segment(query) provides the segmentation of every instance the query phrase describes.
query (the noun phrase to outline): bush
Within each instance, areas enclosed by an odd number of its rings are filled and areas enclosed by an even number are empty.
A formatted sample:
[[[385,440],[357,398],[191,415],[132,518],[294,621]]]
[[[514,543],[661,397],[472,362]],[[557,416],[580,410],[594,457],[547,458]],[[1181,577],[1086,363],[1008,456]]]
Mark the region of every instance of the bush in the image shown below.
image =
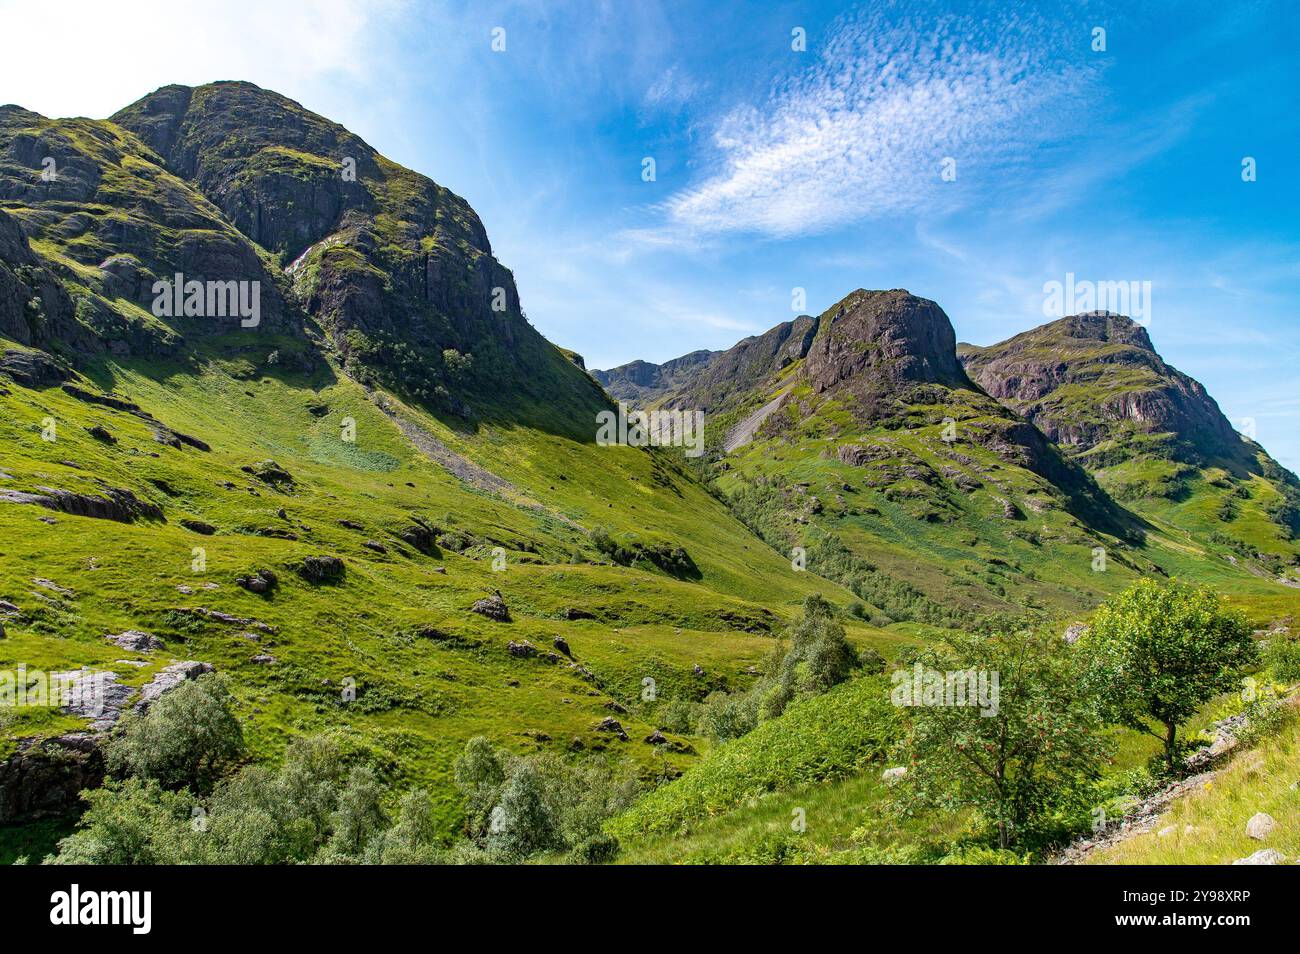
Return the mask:
[[[765,719],[779,715],[791,699],[802,695],[819,694],[846,680],[860,665],[859,658],[848,642],[843,628],[835,618],[832,605],[819,595],[810,595],[805,599],[802,616],[790,629],[791,648],[781,661],[775,676],[778,688],[764,697],[762,710]]]
[[[603,849],[588,842],[600,835],[604,822],[630,805],[640,786],[631,767],[608,759],[570,763],[548,754],[520,757],[503,750],[495,750],[485,738],[472,738],[456,764],[456,781],[467,801],[467,844],[457,849],[457,859],[466,863],[515,862],[543,852],[576,851],[594,861]]]
[[[1264,655],[1264,662],[1272,671],[1275,678],[1287,682],[1293,682],[1300,679],[1300,639],[1288,633],[1277,632],[1271,635]]]
[[[897,735],[897,712],[890,704],[884,679],[864,676],[837,687],[825,695],[794,701],[779,718],[761,723],[749,734],[716,747],[681,777],[655,789],[606,826],[606,832],[620,838],[638,833],[667,834],[675,832],[691,819],[724,813],[752,798],[791,787],[853,774],[883,755]]]
[[[529,760],[520,760],[512,769],[502,790],[499,802],[491,811],[486,846],[490,852],[503,856],[507,860],[521,860],[533,854],[553,850],[562,847],[557,820],[548,799],[543,780],[536,767]]]
[[[207,800],[164,789],[156,780],[133,777],[84,794],[91,807],[83,816],[75,833],[61,841],[55,863],[114,864],[176,864],[423,863],[445,860],[438,846],[430,799],[420,790],[403,797],[395,823],[383,809],[385,791],[370,768],[355,764],[350,771],[337,745],[326,736],[295,739],[287,748],[282,766],[276,771],[260,765],[249,766],[221,782]]]
[[[108,770],[118,776],[132,775],[154,781],[167,790],[188,787],[204,793],[235,762],[244,755],[244,739],[237,719],[230,709],[231,697],[223,677],[212,672],[182,683],[156,701],[144,716],[133,712],[125,717],[121,734],[112,740],[105,751]]]
[[[698,719],[698,728],[701,733],[715,740],[723,741],[740,737],[751,731],[758,724],[759,702],[758,696],[753,693],[730,694],[722,691],[715,691],[707,696],[700,707]]]

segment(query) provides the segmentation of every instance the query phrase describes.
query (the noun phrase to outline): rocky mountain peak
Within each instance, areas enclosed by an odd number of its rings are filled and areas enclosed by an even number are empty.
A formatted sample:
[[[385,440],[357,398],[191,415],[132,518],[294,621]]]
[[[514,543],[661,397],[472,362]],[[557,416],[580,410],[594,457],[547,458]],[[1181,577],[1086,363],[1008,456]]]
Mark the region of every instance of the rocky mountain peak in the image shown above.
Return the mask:
[[[903,289],[872,291],[858,289],[821,315],[821,327],[807,354],[804,373],[817,392],[844,386],[861,396],[879,395],[907,385],[936,384],[965,387],[969,382],[956,357],[955,333],[947,316],[935,302],[915,296]]]
[[[1067,317],[1045,326],[1044,330],[1055,330],[1063,337],[1072,339],[1091,340],[1114,344],[1127,345],[1154,353],[1155,351],[1145,327],[1128,317],[1104,311],[1095,311]]]
[[[1155,350],[1146,329],[1129,318],[1104,312],[1093,312],[1059,319],[985,348],[962,345],[961,359],[967,372],[983,389],[1039,426],[1053,440],[1073,452],[1085,452],[1107,441],[1120,440],[1127,434],[1170,435],[1170,455],[1188,459],[1237,458],[1250,454],[1203,385],[1167,364]]]

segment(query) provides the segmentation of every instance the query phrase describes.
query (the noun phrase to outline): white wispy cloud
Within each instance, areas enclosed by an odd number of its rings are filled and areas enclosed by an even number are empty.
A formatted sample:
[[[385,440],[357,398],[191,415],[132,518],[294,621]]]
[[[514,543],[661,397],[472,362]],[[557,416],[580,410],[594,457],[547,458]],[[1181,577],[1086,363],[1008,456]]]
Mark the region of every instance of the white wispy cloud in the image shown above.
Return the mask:
[[[1029,13],[1004,10],[993,16],[897,17],[897,10],[879,10],[838,23],[818,53],[817,37],[810,38],[809,52],[789,55],[813,60],[806,68],[774,87],[763,103],[733,108],[719,119],[711,140],[716,153],[708,174],[662,204],[670,228],[698,233],[751,232],[780,237],[814,233],[863,218],[936,206],[956,191],[939,177],[944,158],[956,159],[958,181],[1026,160],[1064,116],[1059,108],[1090,87],[1090,70],[1078,65],[1090,39],[1084,30],[1062,38]]]

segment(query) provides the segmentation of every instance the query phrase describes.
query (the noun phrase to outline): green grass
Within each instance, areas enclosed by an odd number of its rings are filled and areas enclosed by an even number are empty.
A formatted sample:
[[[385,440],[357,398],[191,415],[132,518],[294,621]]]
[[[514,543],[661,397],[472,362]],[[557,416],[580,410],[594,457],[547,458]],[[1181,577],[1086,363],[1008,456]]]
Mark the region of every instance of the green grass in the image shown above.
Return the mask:
[[[1294,714],[1279,732],[1252,749],[1238,752],[1218,776],[1174,803],[1169,811],[1156,820],[1150,833],[1136,835],[1089,857],[1089,864],[1224,865],[1264,848],[1275,848],[1293,862],[1300,854],[1300,797],[1295,786],[1300,779],[1300,725]],[[1269,813],[1278,825],[1269,838],[1259,842],[1246,835],[1246,822],[1257,812]],[[1174,830],[1162,837],[1159,832],[1171,826]]]
[[[878,677],[859,677],[822,695],[798,701],[779,718],[762,723],[747,735],[718,746],[686,775],[656,789],[607,827],[619,839],[638,834],[664,835],[687,831],[695,821],[725,813],[769,793],[823,780],[845,777],[882,758],[897,729],[895,710],[889,704],[885,680]]]
[[[127,524],[58,514],[33,506],[0,503],[0,595],[25,611],[0,642],[0,668],[104,668],[137,685],[173,658],[207,660],[232,677],[239,712],[254,757],[275,760],[291,735],[336,728],[376,762],[393,787],[429,786],[448,835],[459,823],[459,799],[451,783],[451,764],[467,739],[480,733],[520,752],[549,747],[562,752],[578,737],[588,751],[614,746],[650,773],[661,767],[652,747],[640,741],[655,727],[635,714],[643,678],[655,678],[661,699],[696,698],[719,686],[743,685],[807,594],[818,591],[844,606],[853,595],[813,574],[801,573],[746,530],[667,453],[604,447],[524,429],[457,434],[409,407],[404,411],[451,447],[511,482],[510,490],[492,494],[469,486],[417,451],[359,387],[343,377],[272,376],[232,338],[216,341],[189,366],[131,360],[90,369],[95,383],[139,404],[170,427],[210,443],[211,453],[157,444],[148,423],[128,413],[83,403],[55,388],[39,391],[11,386],[0,422],[5,490],[33,491],[49,486],[97,495],[103,485],[124,488],[163,508],[168,521]],[[698,582],[598,562],[584,531],[597,523],[623,532],[645,527],[685,548],[702,572]],[[396,537],[415,515],[470,540],[469,549],[425,556]],[[101,638],[128,628],[147,629],[168,644],[143,670],[117,662],[132,657]],[[293,571],[300,559],[319,552],[339,555],[348,567],[338,586],[312,586]],[[77,721],[43,710],[21,713],[8,737],[50,735],[78,727]],[[506,643],[527,640],[546,653],[563,636],[580,666],[510,657]],[[242,635],[249,627],[207,623],[183,611],[204,606],[274,626],[255,643]],[[496,624],[468,611],[472,602],[495,588],[505,593],[514,621]],[[624,744],[592,729],[614,702],[634,708],[623,720],[633,740]],[[234,577],[262,567],[275,570],[281,584],[262,597],[237,588]],[[293,486],[277,489],[240,470],[270,458],[294,476]],[[849,630],[858,644],[892,645],[898,637],[856,623]],[[204,519],[219,531],[202,537],[179,526],[182,518]],[[358,705],[340,702],[342,680],[358,680]],[[85,431],[95,424],[108,428],[118,443],[105,446]],[[41,440],[41,421],[57,420],[57,442]],[[355,420],[356,443],[342,441],[344,417]],[[504,549],[506,570],[492,572],[493,546]],[[32,583],[39,576],[72,592],[63,596]],[[193,547],[205,549],[206,570],[193,571]],[[297,541],[256,534],[267,528],[297,534]],[[696,757],[688,753],[667,756],[679,770]],[[361,545],[373,538],[389,548],[382,556]],[[569,621],[569,608],[590,612],[596,619]],[[251,662],[261,652],[276,657],[273,666]]]

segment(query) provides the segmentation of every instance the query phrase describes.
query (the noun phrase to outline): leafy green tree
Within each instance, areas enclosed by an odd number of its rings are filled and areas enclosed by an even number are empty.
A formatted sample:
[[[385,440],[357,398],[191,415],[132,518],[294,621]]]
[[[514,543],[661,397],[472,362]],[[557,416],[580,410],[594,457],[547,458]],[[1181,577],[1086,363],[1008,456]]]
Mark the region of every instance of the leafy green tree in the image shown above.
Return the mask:
[[[972,704],[951,704],[947,696],[895,699],[896,704],[907,705],[909,728],[900,748],[907,767],[899,797],[905,812],[935,808],[949,812],[972,810],[994,831],[999,849],[1019,846],[1048,832],[1056,818],[1083,810],[1090,781],[1097,777],[1105,749],[1095,704],[1078,689],[1077,661],[1062,640],[1042,633],[955,639],[949,647],[921,652],[917,662],[936,679],[958,672],[974,673],[976,688],[982,673],[987,690],[981,699],[977,690]],[[911,669],[895,671],[895,692],[914,676]]]
[[[1145,578],[1101,606],[1079,644],[1089,656],[1088,681],[1103,703],[1107,719],[1156,737],[1163,744],[1166,767],[1173,771],[1179,747],[1177,730],[1214,696],[1233,689],[1242,669],[1258,660],[1249,625],[1241,612],[1224,608],[1213,591],[1172,580],[1165,584]]]
[[[792,646],[776,667],[774,686],[763,699],[762,714],[767,719],[781,714],[790,701],[799,696],[819,694],[846,680],[861,664],[858,654],[848,642],[843,628],[835,618],[833,605],[816,593],[805,598],[802,614],[788,632]]]
[[[420,789],[407,792],[399,804],[396,822],[383,838],[378,863],[407,865],[437,863],[442,857],[438,847],[438,832],[428,792]]]
[[[156,780],[163,788],[176,789],[189,786],[196,791],[205,791],[244,754],[245,748],[241,727],[231,708],[231,697],[223,677],[213,672],[181,684],[157,700],[144,715],[129,713],[123,721],[123,732],[108,745],[106,752],[107,765],[111,773]]]
[[[466,801],[466,826],[471,837],[482,837],[487,831],[490,813],[497,803],[506,779],[506,758],[496,750],[486,737],[476,736],[469,740],[464,751],[454,762],[454,780]]]
[[[78,823],[78,830],[60,841],[57,854],[46,859],[46,863],[80,865],[141,865],[176,864],[185,860],[184,841],[188,833],[193,801],[189,793],[166,791],[153,779],[128,778],[124,780],[110,780],[101,788],[85,791],[82,796],[89,806]]]
[[[351,769],[346,786],[339,796],[338,805],[332,816],[332,832],[329,848],[334,855],[344,857],[358,856],[372,839],[384,832],[390,823],[382,803],[384,791],[370,768],[358,765]]]
[[[511,860],[523,859],[530,855],[559,848],[562,844],[558,828],[558,820],[550,802],[542,774],[530,760],[520,760],[512,768],[502,792],[498,805],[492,810],[487,839],[487,846],[491,852]]]

